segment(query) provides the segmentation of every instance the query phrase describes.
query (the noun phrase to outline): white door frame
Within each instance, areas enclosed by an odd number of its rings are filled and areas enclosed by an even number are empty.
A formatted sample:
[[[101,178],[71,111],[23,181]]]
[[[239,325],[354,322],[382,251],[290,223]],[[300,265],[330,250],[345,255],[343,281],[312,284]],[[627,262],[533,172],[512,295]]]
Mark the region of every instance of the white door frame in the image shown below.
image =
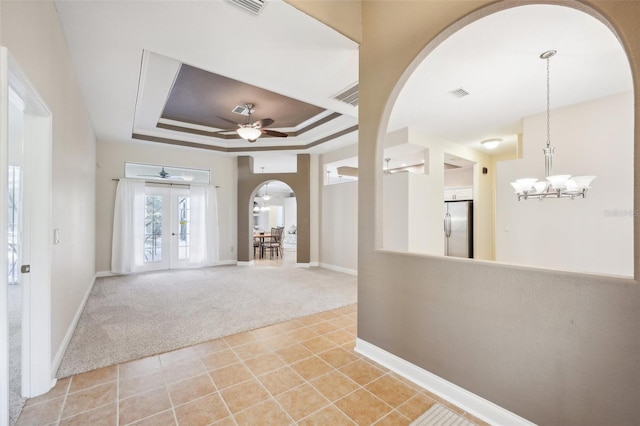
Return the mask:
[[[25,221],[28,221],[29,235],[22,263],[31,265],[30,279],[23,288],[22,355],[22,396],[32,397],[45,393],[56,383],[52,373],[51,342],[51,292],[52,224],[52,119],[50,111],[27,77],[5,47],[0,47],[0,152],[0,241],[7,242],[8,185],[7,178],[8,166],[7,159],[8,137],[9,87],[25,102],[24,150],[25,204]],[[0,353],[0,371],[4,377],[8,377],[8,338],[7,258],[0,255],[0,339],[2,343]],[[0,423],[8,423],[8,406],[9,390],[8,379],[0,387]],[[38,200],[36,212],[33,200]]]
[[[189,196],[190,192],[188,188],[161,187],[156,186],[147,186],[145,189],[145,195],[158,195],[163,197],[162,214],[162,261],[144,263],[142,270],[149,271],[164,270],[189,267],[189,259],[181,260],[178,257],[178,235],[179,231],[177,228],[178,225],[177,196]]]

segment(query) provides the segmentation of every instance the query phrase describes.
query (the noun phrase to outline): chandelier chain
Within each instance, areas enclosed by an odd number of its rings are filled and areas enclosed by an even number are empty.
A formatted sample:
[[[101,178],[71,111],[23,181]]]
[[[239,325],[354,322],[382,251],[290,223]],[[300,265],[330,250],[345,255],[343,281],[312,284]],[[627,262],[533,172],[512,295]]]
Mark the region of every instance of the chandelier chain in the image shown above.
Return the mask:
[[[547,78],[546,82],[547,96],[547,106],[546,104],[547,110],[547,148],[551,147],[550,146],[550,58],[548,57],[546,58]]]

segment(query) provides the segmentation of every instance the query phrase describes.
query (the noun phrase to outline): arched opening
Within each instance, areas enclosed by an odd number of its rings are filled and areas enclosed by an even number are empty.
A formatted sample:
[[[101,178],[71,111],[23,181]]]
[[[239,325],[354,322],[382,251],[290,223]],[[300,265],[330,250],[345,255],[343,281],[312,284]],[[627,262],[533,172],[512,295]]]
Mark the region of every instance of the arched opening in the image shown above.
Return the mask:
[[[456,256],[550,269],[633,277],[633,90],[629,62],[618,39],[601,17],[588,8],[530,4],[515,7],[491,6],[455,24],[428,45],[406,71],[387,107],[389,121],[380,157],[388,159],[387,150],[403,145],[419,147],[424,151],[425,166],[401,175],[383,174],[383,249],[444,256],[447,245],[447,207],[471,200],[473,214],[459,220],[468,220],[467,250]],[[598,176],[585,199],[554,199],[518,201],[509,182],[531,176],[545,181],[543,149],[547,127],[555,149],[554,174]],[[550,121],[545,114],[545,61],[540,60],[540,53],[552,49],[559,51],[551,63],[550,83]],[[452,174],[463,175],[451,158],[475,164],[467,183],[451,185]],[[481,143],[489,139],[501,139],[499,148],[491,151]],[[467,191],[464,200],[446,198],[459,189]],[[415,206],[422,206],[418,216]]]
[[[268,180],[256,188],[253,197],[253,205],[251,209],[252,220],[253,250],[254,265],[283,266],[295,266],[297,254],[297,200],[295,192],[288,184],[279,180]]]

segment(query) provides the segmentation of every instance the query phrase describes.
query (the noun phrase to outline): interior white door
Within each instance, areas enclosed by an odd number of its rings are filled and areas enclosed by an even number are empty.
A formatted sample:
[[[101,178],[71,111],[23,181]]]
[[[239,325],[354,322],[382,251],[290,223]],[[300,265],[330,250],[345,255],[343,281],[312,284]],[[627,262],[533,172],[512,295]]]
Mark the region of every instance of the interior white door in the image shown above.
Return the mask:
[[[21,394],[26,397],[33,397],[47,392],[55,383],[52,373],[51,342],[51,280],[52,236],[52,150],[51,113],[16,62],[5,48],[0,48],[0,241],[10,247],[10,256],[0,258],[0,368],[3,378],[0,382],[0,424],[8,423],[9,386],[7,378],[9,369],[8,300],[9,264],[16,268],[20,267],[24,272],[16,271],[10,281],[19,282],[22,288],[21,345],[19,352],[21,368]],[[11,223],[8,219],[9,204],[17,202],[9,197],[10,190],[21,197],[20,203],[14,206],[12,214],[17,215]],[[13,181],[10,188],[8,176],[11,171]]]
[[[158,270],[188,267],[190,258],[190,240],[191,218],[189,189],[184,189],[148,186],[145,191],[144,229],[144,270]]]

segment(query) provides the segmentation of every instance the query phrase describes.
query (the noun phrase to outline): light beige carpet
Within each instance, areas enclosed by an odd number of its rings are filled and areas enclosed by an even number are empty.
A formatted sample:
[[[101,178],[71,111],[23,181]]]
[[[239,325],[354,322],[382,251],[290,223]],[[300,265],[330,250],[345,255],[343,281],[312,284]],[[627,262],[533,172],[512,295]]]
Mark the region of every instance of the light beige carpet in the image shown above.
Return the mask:
[[[319,268],[276,267],[270,266],[221,266],[199,269],[166,271],[97,279],[57,373],[58,378],[195,344],[228,335],[355,303],[357,296],[357,277]]]
[[[444,406],[440,404],[435,404],[419,417],[410,424],[410,426],[474,426],[474,424],[461,416],[448,409]]]

